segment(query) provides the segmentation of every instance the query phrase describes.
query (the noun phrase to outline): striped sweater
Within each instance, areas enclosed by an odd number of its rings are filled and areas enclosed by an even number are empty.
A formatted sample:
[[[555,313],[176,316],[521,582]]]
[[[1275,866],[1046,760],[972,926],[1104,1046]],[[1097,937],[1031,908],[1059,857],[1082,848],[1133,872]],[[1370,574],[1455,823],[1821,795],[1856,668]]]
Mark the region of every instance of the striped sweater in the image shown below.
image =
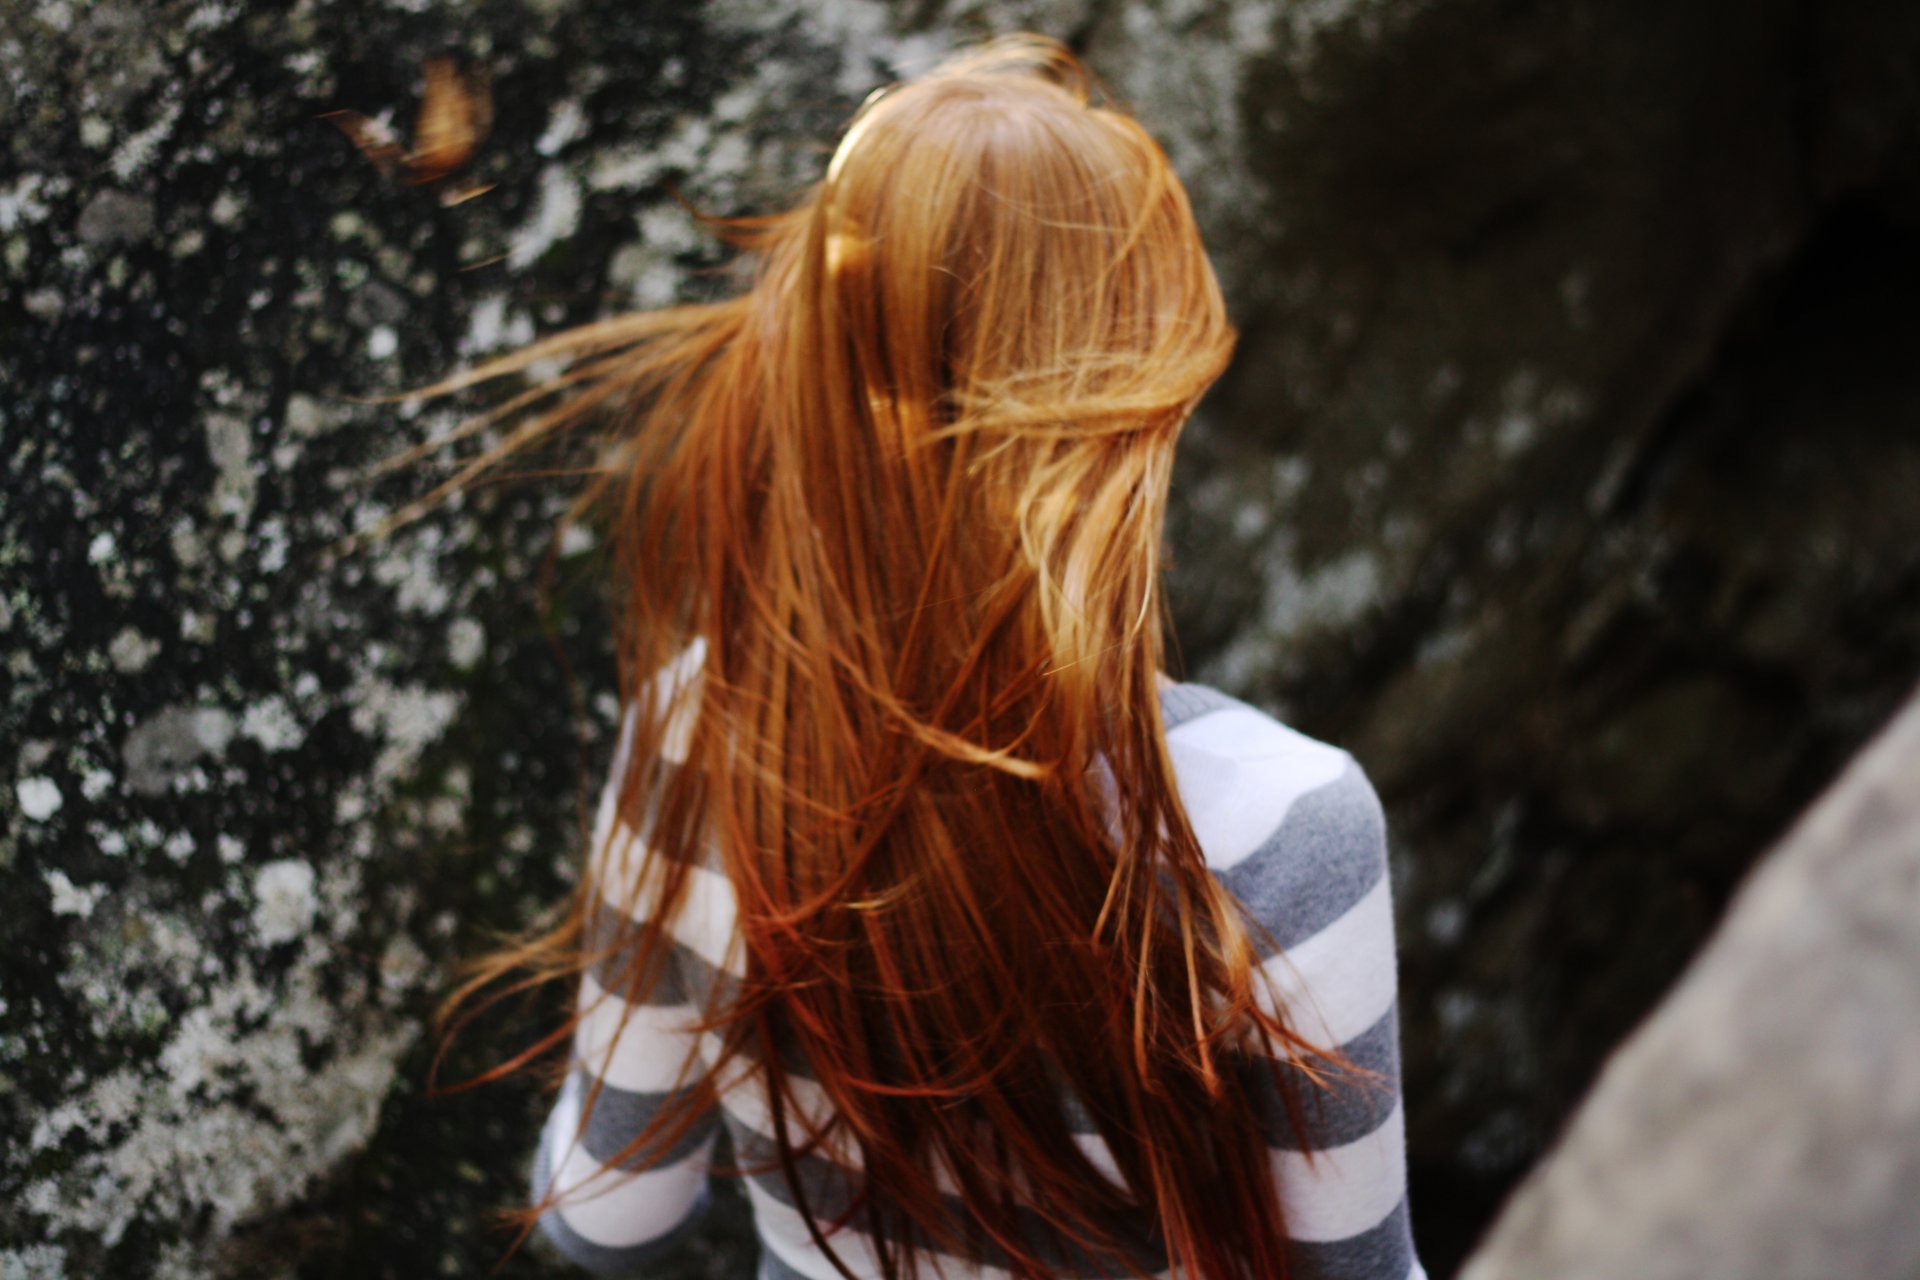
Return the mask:
[[[1409,1231],[1397,1038],[1395,953],[1382,815],[1374,792],[1353,759],[1208,686],[1182,683],[1161,689],[1169,749],[1183,800],[1209,867],[1272,933],[1281,951],[1263,959],[1296,1029],[1316,1044],[1337,1044],[1352,1062],[1378,1073],[1382,1086],[1304,1094],[1311,1161],[1273,1101],[1265,1125],[1291,1241],[1290,1270],[1300,1280],[1425,1280]],[[741,1059],[716,1083],[721,1102],[652,1168],[609,1168],[609,1162],[664,1103],[693,1042],[681,1026],[717,983],[744,971],[731,888],[716,864],[691,869],[668,974],[646,1006],[628,1005],[590,972],[582,978],[572,1068],[540,1138],[532,1179],[536,1200],[554,1185],[566,1199],[539,1220],[544,1234],[575,1262],[602,1276],[638,1276],[688,1233],[709,1201],[709,1168],[720,1129],[726,1127],[738,1163],[770,1162],[775,1150],[763,1087]],[[813,1241],[778,1169],[744,1179],[762,1248],[759,1280],[831,1280],[839,1274]],[[645,894],[631,886],[638,859],[633,833],[616,821],[612,782],[602,797],[588,874],[600,877],[607,897],[646,919]],[[798,1161],[808,1204],[823,1225],[846,1206],[857,1171],[814,1154]],[[881,1275],[868,1238],[848,1228],[829,1237],[835,1251],[859,1275]],[[1092,1164],[1119,1178],[1096,1128],[1082,1114],[1073,1127]],[[1007,1276],[992,1260],[938,1258],[944,1276]],[[829,1113],[818,1085],[795,1075],[796,1102],[817,1118]],[[1060,1258],[1059,1275],[1093,1275],[1086,1258]],[[1166,1274],[1167,1260],[1143,1244],[1144,1269]],[[601,1087],[583,1132],[580,1109],[597,1079]],[[684,751],[685,734],[669,732],[665,754]],[[618,780],[629,744],[624,734],[612,777]],[[697,1048],[710,1063],[718,1042],[711,1038]]]

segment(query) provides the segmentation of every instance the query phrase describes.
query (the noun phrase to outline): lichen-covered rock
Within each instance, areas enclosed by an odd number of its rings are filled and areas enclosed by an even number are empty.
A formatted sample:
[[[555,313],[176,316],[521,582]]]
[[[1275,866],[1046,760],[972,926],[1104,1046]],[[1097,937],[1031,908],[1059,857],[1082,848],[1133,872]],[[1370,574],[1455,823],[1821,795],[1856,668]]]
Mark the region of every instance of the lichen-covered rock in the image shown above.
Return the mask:
[[[535,594],[562,493],[551,486],[478,494],[384,544],[339,557],[338,545],[420,489],[369,480],[367,466],[446,423],[449,413],[362,403],[606,304],[606,253],[634,249],[670,288],[713,251],[671,216],[670,180],[726,208],[753,182],[788,182],[786,151],[757,149],[772,103],[748,93],[750,39],[671,12],[634,24],[620,5],[378,7],[351,18],[332,6],[144,3],[13,6],[0,27],[7,162],[0,174],[0,340],[7,392],[0,400],[0,737],[9,747],[0,816],[0,877],[12,914],[0,1006],[0,1271],[7,1275],[287,1273],[342,1237],[286,1210],[355,1191],[354,1156],[424,1080],[423,1015],[449,961],[561,895],[573,849],[580,748],[567,688]],[[493,70],[499,121],[475,168],[500,185],[458,208],[384,178],[321,114],[348,106],[409,125],[421,61],[449,47]],[[451,1105],[433,1119],[491,1145],[426,1142],[408,1172],[447,1229],[405,1265],[471,1275],[505,1245],[479,1218],[521,1192],[524,1090],[488,1099],[489,1127]],[[561,546],[552,638],[581,673],[589,735],[607,723],[607,655],[593,604],[591,540]],[[378,1206],[351,1203],[347,1239],[376,1240]],[[598,130],[592,148],[554,123],[571,117]]]
[[[373,479],[368,466],[448,425],[457,408],[370,402],[571,321],[726,287],[719,254],[674,197],[723,213],[765,209],[817,175],[820,147],[870,87],[983,30],[1031,27],[1070,37],[1162,137],[1190,184],[1245,333],[1240,362],[1192,430],[1175,500],[1176,612],[1197,671],[1354,748],[1387,796],[1398,841],[1416,1230],[1441,1276],[1619,1036],[1679,968],[1747,859],[1887,711],[1920,662],[1914,287],[1915,12],[1908,6],[1495,4],[1488,0],[1043,0],[891,6],[870,0],[646,6],[591,0],[246,5],[234,0],[90,0],[0,9],[0,744],[0,887],[12,909],[0,1014],[0,1274],[480,1274],[506,1246],[485,1215],[521,1194],[538,1093],[507,1085],[427,1101],[425,1013],[454,959],[559,898],[577,846],[577,788],[601,762],[612,708],[591,538],[549,542],[566,490],[549,480],[481,490],[370,549],[333,553],[421,491],[430,474]],[[454,190],[387,177],[322,115],[350,109],[409,135],[424,61],[447,52],[488,74],[495,124]],[[736,1275],[753,1249],[731,1198],[679,1270]],[[495,1022],[445,1065],[450,1080],[487,1067],[527,1028]]]

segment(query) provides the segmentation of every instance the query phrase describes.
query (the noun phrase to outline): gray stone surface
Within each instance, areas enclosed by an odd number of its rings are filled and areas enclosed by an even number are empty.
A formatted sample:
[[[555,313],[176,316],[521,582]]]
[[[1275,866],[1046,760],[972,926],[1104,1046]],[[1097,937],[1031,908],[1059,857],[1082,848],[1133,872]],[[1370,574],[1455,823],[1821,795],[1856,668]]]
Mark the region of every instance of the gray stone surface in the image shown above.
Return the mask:
[[[1333,0],[633,5],[607,0],[0,1],[0,617],[0,886],[11,912],[0,976],[0,1275],[476,1275],[503,1249],[485,1215],[518,1194],[540,1097],[513,1085],[426,1101],[423,1015],[453,960],[559,897],[577,844],[575,788],[605,758],[609,681],[588,542],[558,547],[551,605],[537,604],[562,483],[484,489],[370,552],[333,562],[325,549],[417,494],[421,477],[369,480],[365,467],[449,423],[452,412],[366,402],[573,320],[725,287],[718,254],[672,196],[724,213],[768,207],[818,171],[822,143],[871,86],[982,30],[1032,26],[1070,38],[1166,142],[1193,191],[1245,334],[1240,362],[1190,431],[1177,483],[1172,585],[1190,669],[1355,750],[1387,798],[1396,839],[1416,1231],[1435,1277],[1444,1276],[1617,1041],[1678,972],[1749,860],[1888,713],[1920,667],[1920,391],[1914,378],[1920,10],[1889,0],[1842,5]],[[423,60],[446,51],[491,74],[496,124],[468,172],[492,190],[458,205],[381,175],[320,114],[348,107],[410,130]],[[737,1275],[752,1251],[731,1198],[678,1272]],[[476,1071],[532,1023],[496,1024],[448,1072]],[[523,1251],[505,1274],[550,1274],[551,1262]]]
[[[1906,1280],[1920,1271],[1920,889],[1920,700],[1916,698],[1767,858],[1731,904],[1726,921],[1658,1012],[1613,1056],[1558,1146],[1522,1188],[1462,1275],[1462,1280],[1608,1280],[1624,1275],[1656,1280],[1797,1280],[1812,1276]]]

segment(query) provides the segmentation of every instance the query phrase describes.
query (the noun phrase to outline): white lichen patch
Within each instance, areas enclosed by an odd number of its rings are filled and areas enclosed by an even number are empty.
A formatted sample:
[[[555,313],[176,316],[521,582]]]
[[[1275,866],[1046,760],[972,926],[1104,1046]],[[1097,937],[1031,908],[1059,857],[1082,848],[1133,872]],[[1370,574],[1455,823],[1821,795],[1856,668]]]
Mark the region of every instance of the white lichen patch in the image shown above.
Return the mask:
[[[209,502],[210,513],[230,517],[243,524],[251,512],[255,497],[257,481],[251,458],[251,432],[247,420],[234,414],[215,412],[207,415],[203,423],[209,457],[216,469],[216,480]]]
[[[251,919],[258,941],[272,947],[292,940],[311,928],[318,902],[315,892],[315,873],[311,864],[293,859],[283,859],[264,865],[256,874],[254,884],[255,905]]]
[[[82,208],[75,224],[75,231],[81,241],[96,248],[105,249],[141,242],[152,231],[155,215],[152,201],[143,196],[110,188],[97,191]]]
[[[48,213],[48,207],[43,198],[44,177],[36,174],[24,174],[8,186],[0,187],[0,234],[9,233],[21,227],[44,221]]]
[[[230,227],[236,224],[245,208],[245,203],[239,195],[229,188],[221,191],[210,206],[208,216],[217,226]]]
[[[1271,535],[1261,570],[1263,586],[1260,615],[1198,672],[1200,678],[1231,687],[1270,670],[1275,656],[1297,648],[1300,640],[1310,634],[1338,633],[1360,624],[1387,595],[1387,570],[1379,554],[1359,546],[1328,559],[1306,573],[1294,561],[1294,533],[1284,526]]]
[[[638,243],[626,245],[616,252],[609,264],[608,275],[609,283],[626,294],[632,306],[639,309],[651,309],[672,304],[677,298],[682,274],[668,257],[650,245]]]
[[[471,670],[478,662],[484,651],[486,636],[484,627],[475,619],[463,617],[456,619],[449,625],[447,633],[447,649],[450,662],[459,670]]]
[[[1530,415],[1518,412],[1509,412],[1502,415],[1496,423],[1493,432],[1492,441],[1495,451],[1504,458],[1511,458],[1527,450],[1537,438],[1539,429],[1537,420]]]
[[[432,616],[444,613],[452,601],[452,588],[439,574],[439,554],[446,540],[444,531],[437,525],[416,525],[401,545],[388,547],[384,556],[374,564],[373,575],[377,582],[395,589],[395,604],[404,613]]]
[[[29,314],[40,321],[50,323],[60,318],[66,308],[65,299],[58,291],[50,288],[32,290],[23,297],[22,304]]]
[[[1307,622],[1326,629],[1344,627],[1359,619],[1382,599],[1382,575],[1379,557],[1367,549],[1355,549],[1341,555],[1298,580],[1291,590],[1274,591],[1275,609],[1266,616],[1270,626],[1284,634]]]
[[[232,714],[215,706],[178,706],[165,708],[135,727],[121,748],[129,784],[141,794],[158,794],[186,774],[189,768],[201,758],[223,752],[237,730]]]
[[[455,694],[414,685],[394,686],[376,676],[361,675],[351,694],[353,727],[360,732],[382,741],[371,775],[377,786],[407,774],[426,747],[436,741],[451,723],[460,705]]]
[[[539,155],[549,158],[556,156],[566,147],[584,136],[588,128],[588,122],[579,100],[570,98],[556,104],[550,114],[547,126],[535,143],[535,150]]]
[[[685,272],[677,263],[677,256],[700,247],[704,240],[685,210],[674,204],[661,203],[644,209],[635,220],[640,239],[621,247],[609,261],[608,282],[627,293],[636,308],[654,308],[676,302]]]
[[[331,431],[343,421],[343,415],[335,411],[318,398],[308,394],[296,392],[289,396],[285,412],[285,427],[293,435],[302,439],[311,439]]]
[[[108,654],[115,669],[125,674],[136,674],[145,669],[161,648],[160,643],[131,627],[123,627],[109,643]]]
[[[1547,433],[1585,415],[1590,407],[1587,396],[1576,388],[1566,385],[1547,387],[1536,369],[1522,365],[1502,381],[1488,439],[1496,455],[1504,461],[1510,461],[1534,447]]]
[[[265,1027],[240,1037],[229,1027],[200,1022],[172,1063],[220,1095],[216,1101],[172,1089],[156,1095],[132,1117],[131,1133],[104,1150],[81,1158],[63,1175],[30,1187],[29,1196],[59,1227],[93,1234],[111,1248],[137,1217],[182,1218],[208,1211],[216,1237],[257,1212],[292,1200],[370,1136],[399,1058],[415,1035],[415,1029],[378,1019],[319,1071],[308,1070],[301,1059],[299,1031],[269,1004]],[[83,1123],[98,1124],[102,1089],[111,1079],[88,1089],[77,1108]],[[239,1099],[243,1086],[256,1096],[250,1104]]]
[[[152,162],[161,145],[171,134],[181,115],[182,104],[178,97],[170,94],[158,104],[151,120],[138,130],[125,137],[108,161],[108,169],[121,181],[129,181]]]
[[[59,1246],[47,1244],[34,1244],[19,1248],[0,1251],[0,1280],[67,1280],[66,1250]]]
[[[377,984],[342,994],[323,980],[363,896],[356,870],[283,859],[257,870],[250,946],[216,953],[184,918],[134,902],[108,898],[100,910],[68,913],[80,921],[59,980],[92,1012],[98,1033],[111,1036],[136,1027],[165,1034],[159,1053],[91,1081],[39,1116],[28,1139],[29,1150],[64,1149],[72,1159],[24,1191],[20,1204],[46,1231],[83,1233],[112,1248],[135,1220],[186,1221],[206,1217],[216,1239],[238,1222],[288,1202],[363,1144],[371,1133],[397,1064],[418,1030],[389,1010],[430,977],[430,964],[417,946],[388,943]],[[170,1023],[156,990],[190,998],[188,1011]],[[264,948],[297,942],[293,956],[263,970]],[[88,892],[49,880],[56,894]]]
[[[47,872],[44,878],[51,895],[50,907],[54,914],[60,916],[74,916],[85,919],[90,917],[107,890],[105,885],[76,886],[61,870],[54,869]]]
[[[406,934],[395,935],[383,952],[379,963],[380,979],[387,992],[396,994],[414,989],[428,970],[430,963],[425,952]]]
[[[197,528],[185,517],[174,522],[169,531],[169,546],[176,560],[182,569],[192,569],[201,565],[207,558],[207,547]]]
[[[497,293],[482,299],[470,310],[467,330],[459,342],[460,352],[466,356],[482,355],[506,348],[516,348],[530,343],[536,335],[532,319],[525,311],[508,311],[508,297]]]
[[[59,788],[51,779],[40,776],[21,779],[16,785],[16,798],[21,814],[31,821],[40,822],[52,817],[62,806],[63,798]]]
[[[248,707],[240,719],[240,733],[256,742],[264,749],[271,752],[285,751],[298,746],[305,737],[305,728],[285,699],[276,695],[268,697]]]
[[[577,229],[582,206],[578,184],[563,165],[549,164],[541,173],[538,203],[532,217],[516,236],[508,252],[508,265],[515,270],[523,270],[535,263],[556,244],[572,236]]]

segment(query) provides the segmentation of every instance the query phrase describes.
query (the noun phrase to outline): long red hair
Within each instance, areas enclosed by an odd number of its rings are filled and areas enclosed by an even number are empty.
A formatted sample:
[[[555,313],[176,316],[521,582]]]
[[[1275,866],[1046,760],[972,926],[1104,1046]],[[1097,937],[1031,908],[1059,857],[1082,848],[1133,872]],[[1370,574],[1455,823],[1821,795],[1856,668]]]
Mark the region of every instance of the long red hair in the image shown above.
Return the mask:
[[[446,483],[457,488],[508,453],[569,428],[599,426],[596,476],[582,500],[609,530],[623,695],[635,713],[617,807],[646,837],[633,880],[651,910],[601,912],[607,882],[589,875],[560,925],[484,961],[447,1012],[518,972],[523,985],[616,964],[618,995],[641,1003],[664,970],[692,866],[718,865],[733,889],[744,977],[715,985],[699,1023],[719,1055],[686,1062],[683,1095],[628,1150],[667,1151],[744,1063],[771,1101],[782,1169],[811,1151],[861,1167],[865,1191],[847,1215],[873,1239],[887,1277],[918,1275],[916,1242],[965,1256],[968,1237],[993,1242],[1019,1276],[1047,1275],[1031,1225],[1129,1274],[1127,1242],[1146,1227],[1177,1274],[1215,1279],[1285,1274],[1285,1232],[1251,1066],[1272,1073],[1298,1126],[1294,1081],[1337,1059],[1300,1040],[1261,981],[1247,913],[1211,876],[1180,802],[1160,716],[1162,523],[1174,443],[1197,400],[1227,365],[1235,337],[1182,187],[1152,138],[1122,111],[1097,103],[1087,72],[1056,42],[1024,36],[989,43],[871,97],[852,120],[824,178],[788,213],[728,224],[756,265],[751,288],[729,300],[627,315],[567,332],[455,380],[458,386],[555,359],[565,368],[470,425],[517,422],[503,442]],[[1064,1086],[1100,1129],[1125,1186],[1088,1162],[1057,1102]],[[800,1060],[834,1107],[823,1126],[794,1105],[787,1064]],[[705,651],[697,682],[654,678],[695,645]],[[569,1022],[501,1069],[566,1043]],[[816,1241],[834,1260],[832,1229],[801,1205]],[[940,1181],[961,1188],[967,1223],[950,1218]],[[627,921],[611,938],[594,920]]]

